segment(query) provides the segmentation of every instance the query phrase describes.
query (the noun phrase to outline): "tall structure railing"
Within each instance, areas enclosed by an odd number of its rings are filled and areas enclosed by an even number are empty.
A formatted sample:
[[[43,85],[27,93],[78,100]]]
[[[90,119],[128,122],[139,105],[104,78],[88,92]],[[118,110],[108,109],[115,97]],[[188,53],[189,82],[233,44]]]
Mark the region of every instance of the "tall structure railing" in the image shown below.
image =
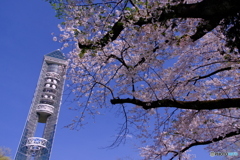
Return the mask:
[[[62,94],[64,86],[64,77],[66,74],[66,70],[68,62],[63,54],[58,50],[48,54],[44,56],[41,72],[39,78],[30,109],[23,132],[16,155],[14,160],[49,160],[55,131],[61,104]],[[42,123],[46,125],[45,126],[41,137],[36,137],[35,134],[37,127],[38,123]]]

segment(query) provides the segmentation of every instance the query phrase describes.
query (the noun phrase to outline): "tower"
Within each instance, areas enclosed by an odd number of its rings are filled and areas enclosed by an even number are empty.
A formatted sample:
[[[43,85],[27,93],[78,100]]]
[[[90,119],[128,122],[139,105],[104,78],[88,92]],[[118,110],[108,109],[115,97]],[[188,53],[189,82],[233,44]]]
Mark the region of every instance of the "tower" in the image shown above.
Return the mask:
[[[64,85],[64,77],[66,73],[66,69],[68,62],[63,54],[58,50],[48,54],[44,56],[44,58],[41,71],[37,85],[29,112],[20,142],[18,148],[15,158],[15,160],[49,160],[50,155],[55,131],[59,113]],[[43,133],[41,137],[35,137],[35,133],[39,123],[45,124],[44,125]]]

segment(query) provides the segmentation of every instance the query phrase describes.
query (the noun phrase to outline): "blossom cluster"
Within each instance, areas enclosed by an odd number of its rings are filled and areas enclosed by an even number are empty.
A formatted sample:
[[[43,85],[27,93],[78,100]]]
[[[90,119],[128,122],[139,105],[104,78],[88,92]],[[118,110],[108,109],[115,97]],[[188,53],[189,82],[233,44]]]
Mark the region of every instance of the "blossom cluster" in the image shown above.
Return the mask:
[[[158,16],[170,5],[176,5],[181,2],[165,0],[158,1],[147,0],[124,1],[120,0],[112,1],[105,0],[98,3],[90,0],[86,1],[72,0],[64,7],[65,21],[59,28],[62,33],[58,39],[64,43],[64,47],[73,47],[68,56],[70,63],[68,76],[72,83],[70,85],[79,102],[79,107],[82,108],[82,113],[99,114],[101,108],[111,107],[110,99],[127,98],[132,98],[147,102],[168,99],[179,101],[206,101],[224,99],[239,98],[240,81],[239,76],[240,56],[231,52],[229,48],[225,46],[226,40],[219,27],[209,32],[197,41],[192,41],[191,38],[201,20],[197,18],[174,18],[161,22],[154,21],[142,25],[138,25],[141,19],[148,19],[152,16]],[[218,110],[188,110],[168,108],[162,108],[146,111],[137,106],[129,108],[127,115],[138,127],[139,131],[139,138],[143,139],[143,143],[147,147],[141,147],[141,155],[147,159],[157,159],[162,156],[173,155],[182,156],[183,159],[190,159],[194,157],[186,153],[187,149],[191,144],[207,142],[219,137],[223,137],[222,141],[212,143],[208,146],[209,150],[216,151],[233,145],[238,141],[236,136],[224,139],[227,134],[239,130],[239,108],[229,108]],[[123,29],[115,38],[113,27],[118,25]],[[198,0],[185,0],[185,4],[196,3]]]

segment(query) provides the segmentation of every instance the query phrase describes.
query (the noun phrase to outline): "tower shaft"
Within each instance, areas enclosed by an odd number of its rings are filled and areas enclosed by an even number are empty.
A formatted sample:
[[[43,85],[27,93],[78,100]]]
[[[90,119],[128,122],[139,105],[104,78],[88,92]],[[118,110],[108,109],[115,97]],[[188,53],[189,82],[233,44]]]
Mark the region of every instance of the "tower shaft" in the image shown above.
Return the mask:
[[[44,56],[44,58],[41,71],[37,85],[29,112],[23,132],[15,158],[15,160],[49,160],[55,132],[59,114],[62,96],[64,85],[64,77],[66,73],[68,62],[64,56],[61,52],[57,50],[48,54]],[[38,123],[42,123],[45,124],[43,133],[41,137],[36,137],[35,134],[37,127]]]

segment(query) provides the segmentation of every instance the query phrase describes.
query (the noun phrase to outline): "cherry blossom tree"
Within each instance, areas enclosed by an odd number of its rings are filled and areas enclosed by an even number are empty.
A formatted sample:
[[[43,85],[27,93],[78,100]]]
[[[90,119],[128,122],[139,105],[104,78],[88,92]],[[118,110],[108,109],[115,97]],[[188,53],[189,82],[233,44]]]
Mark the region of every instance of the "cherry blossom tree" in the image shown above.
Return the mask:
[[[240,56],[239,52],[240,46],[240,25],[239,20],[240,0],[112,0],[104,0],[100,1],[88,0],[48,0],[57,11],[57,16],[64,19],[63,23],[59,25],[62,34],[54,38],[65,45],[62,46],[72,48],[68,55],[70,63],[68,77],[72,81],[69,85],[75,95],[79,105],[80,115],[69,127],[81,126],[87,113],[93,115],[100,114],[102,108],[112,108],[120,107],[124,116],[124,124],[120,131],[121,135],[116,140],[115,144],[121,142],[123,137],[128,135],[130,126],[137,128],[139,132],[136,136],[142,141],[141,154],[146,160],[153,159],[160,159],[166,156],[170,159],[192,159],[191,155],[187,153],[193,146],[206,145],[208,150],[217,152],[232,151],[239,151],[240,125],[240,78]],[[235,159],[239,156],[225,158]]]

